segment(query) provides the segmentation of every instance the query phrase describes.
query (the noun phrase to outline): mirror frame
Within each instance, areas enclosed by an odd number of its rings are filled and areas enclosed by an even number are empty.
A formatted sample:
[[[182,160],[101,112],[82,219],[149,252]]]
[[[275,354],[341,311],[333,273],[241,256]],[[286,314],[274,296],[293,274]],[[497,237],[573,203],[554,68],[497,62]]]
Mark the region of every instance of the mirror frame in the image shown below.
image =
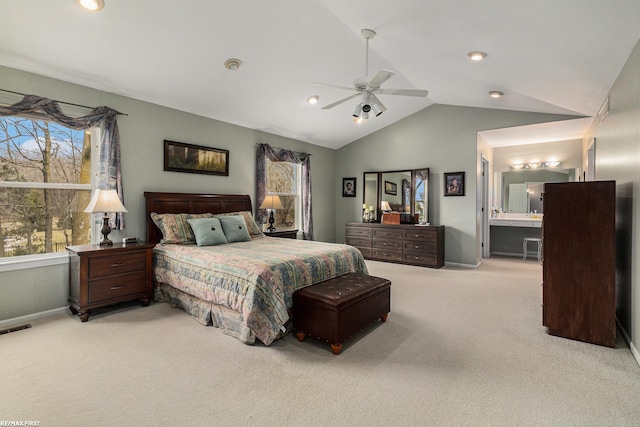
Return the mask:
[[[411,180],[410,185],[410,194],[411,208],[409,214],[413,222],[410,223],[416,223],[414,219],[416,212],[415,206],[416,188],[416,177],[419,172],[425,171],[426,179],[424,179],[425,191],[425,220],[428,224],[430,221],[429,197],[430,169],[427,167],[424,168],[386,171],[367,171],[363,172],[363,195],[362,197],[363,205],[367,204],[367,196],[366,191],[367,175],[376,175],[377,182],[376,189],[376,196],[375,217],[373,222],[378,223],[382,222],[382,212],[380,207],[382,202],[383,192],[383,187],[384,183],[382,178],[384,174],[405,173],[410,173]],[[400,182],[398,186],[398,191],[402,191],[402,186]],[[405,221],[404,223],[409,223]]]

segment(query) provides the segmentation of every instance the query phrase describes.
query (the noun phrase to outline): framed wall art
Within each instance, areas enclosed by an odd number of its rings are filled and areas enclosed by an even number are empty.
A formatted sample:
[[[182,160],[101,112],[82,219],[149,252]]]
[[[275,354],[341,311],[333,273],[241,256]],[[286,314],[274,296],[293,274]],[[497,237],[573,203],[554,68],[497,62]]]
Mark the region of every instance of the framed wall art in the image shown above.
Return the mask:
[[[384,181],[384,190],[385,194],[393,195],[397,195],[397,185],[398,184],[387,181]]]
[[[342,186],[343,190],[343,194],[342,192],[343,197],[356,197],[356,179],[357,178],[354,177],[350,178],[343,178],[343,184]]]
[[[166,140],[164,140],[164,170],[180,172],[205,174],[227,176],[229,175],[229,151],[227,150],[189,144]]]
[[[444,196],[465,196],[465,172],[454,172],[452,173],[444,173]]]

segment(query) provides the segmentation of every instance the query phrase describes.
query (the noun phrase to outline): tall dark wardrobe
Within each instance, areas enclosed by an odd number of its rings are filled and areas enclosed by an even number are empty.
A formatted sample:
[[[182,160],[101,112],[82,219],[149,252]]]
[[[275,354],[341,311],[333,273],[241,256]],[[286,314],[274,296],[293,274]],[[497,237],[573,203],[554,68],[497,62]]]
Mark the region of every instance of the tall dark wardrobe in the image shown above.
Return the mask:
[[[595,181],[591,182],[546,183],[544,189],[543,252],[543,324],[551,335],[612,347],[616,344],[615,303],[615,181]]]

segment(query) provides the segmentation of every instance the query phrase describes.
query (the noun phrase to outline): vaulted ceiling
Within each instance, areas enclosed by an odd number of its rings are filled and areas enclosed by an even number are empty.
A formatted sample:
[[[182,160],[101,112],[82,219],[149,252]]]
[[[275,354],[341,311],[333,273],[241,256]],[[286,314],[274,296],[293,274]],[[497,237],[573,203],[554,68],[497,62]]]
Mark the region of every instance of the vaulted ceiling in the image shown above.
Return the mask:
[[[91,13],[80,8],[74,0],[3,0],[0,4],[0,65],[11,67],[330,148],[338,148],[435,103],[500,109],[590,116],[595,115],[640,36],[640,2],[636,0],[454,0],[268,0],[213,1],[209,0],[106,0],[104,10]],[[351,116],[358,97],[326,111],[320,108],[352,93],[347,90],[311,84],[318,81],[346,87],[365,74],[365,42],[360,33],[365,27],[378,33],[369,43],[369,75],[382,68],[396,72],[382,88],[428,89],[427,98],[378,95],[388,110],[358,126]],[[466,54],[476,50],[488,53],[486,60],[472,63]],[[242,66],[233,72],[223,65],[228,58],[240,58]],[[305,99],[318,94],[321,102],[311,106]],[[505,94],[494,100],[487,93],[496,90]]]

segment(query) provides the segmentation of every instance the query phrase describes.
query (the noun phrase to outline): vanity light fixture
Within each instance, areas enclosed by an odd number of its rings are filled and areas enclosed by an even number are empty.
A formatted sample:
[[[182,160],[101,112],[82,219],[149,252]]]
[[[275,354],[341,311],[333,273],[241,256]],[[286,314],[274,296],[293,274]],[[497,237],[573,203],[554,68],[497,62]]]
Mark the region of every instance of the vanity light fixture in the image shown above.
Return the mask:
[[[521,164],[512,164],[510,165],[511,169],[515,170],[519,170],[523,169],[525,165],[520,163]]]
[[[319,96],[317,95],[313,95],[307,98],[307,102],[310,104],[314,104],[318,103],[319,99]]]
[[[560,166],[561,162],[557,161],[550,161],[544,163],[545,167],[552,168],[557,168]]]
[[[497,91],[490,91],[489,94],[492,98],[499,98],[503,96],[504,94],[503,92]]]
[[[537,169],[541,167],[542,165],[542,163],[529,163],[528,165],[527,163],[527,168],[532,169]]]
[[[76,0],[79,5],[81,6],[85,9],[91,11],[98,11],[104,8],[105,2],[104,4],[104,0]]]
[[[469,58],[473,61],[480,61],[486,58],[487,56],[488,55],[484,52],[478,51],[473,51],[468,53]]]

